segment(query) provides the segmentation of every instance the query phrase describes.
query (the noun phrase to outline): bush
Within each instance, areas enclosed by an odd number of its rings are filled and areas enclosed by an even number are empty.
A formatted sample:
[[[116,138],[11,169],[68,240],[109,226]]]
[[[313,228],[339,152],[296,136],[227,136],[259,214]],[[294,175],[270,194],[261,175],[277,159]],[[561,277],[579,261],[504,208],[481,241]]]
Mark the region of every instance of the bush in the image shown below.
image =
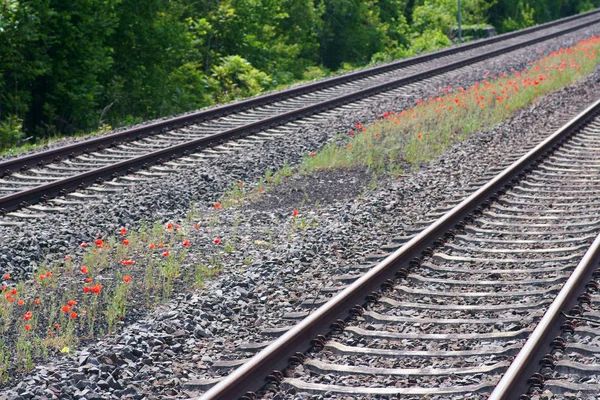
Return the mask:
[[[15,115],[11,115],[6,119],[0,122],[0,150],[4,150],[14,145],[21,139],[25,136],[22,130],[22,125],[23,121]]]

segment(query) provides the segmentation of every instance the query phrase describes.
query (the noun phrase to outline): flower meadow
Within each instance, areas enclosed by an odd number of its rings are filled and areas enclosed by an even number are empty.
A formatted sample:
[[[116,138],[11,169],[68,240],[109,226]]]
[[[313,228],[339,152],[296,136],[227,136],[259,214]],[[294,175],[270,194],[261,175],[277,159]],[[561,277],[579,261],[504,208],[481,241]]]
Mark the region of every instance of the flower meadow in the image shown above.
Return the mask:
[[[205,280],[219,273],[223,251],[218,245],[224,241],[219,236],[206,243],[199,243],[198,225],[190,222],[177,225],[170,222],[132,231],[122,228],[112,236],[106,237],[100,234],[88,242],[83,242],[62,260],[39,268],[32,280],[17,282],[9,271],[0,276],[0,383],[7,381],[12,370],[30,371],[35,361],[60,352],[69,353],[79,341],[115,331],[130,309],[141,310],[150,308],[169,299],[175,285],[184,290],[202,286]],[[203,263],[188,252],[190,247],[202,245],[215,248],[211,250],[212,258]]]
[[[61,260],[46,264],[39,268],[31,280],[19,281],[8,271],[0,276],[0,385],[6,382],[18,372],[29,372],[36,363],[54,354],[69,353],[82,341],[115,332],[127,316],[135,317],[170,299],[173,294],[201,288],[207,280],[219,274],[228,261],[228,255],[234,251],[239,241],[235,226],[229,237],[214,235],[214,228],[225,205],[214,202],[205,218],[193,207],[181,225],[171,222],[150,224],[142,223],[139,229],[122,228],[110,235],[97,234],[94,238],[81,243],[69,253],[62,256]],[[304,225],[297,209],[290,212],[289,222],[291,232]],[[203,220],[206,226],[200,227],[198,219]],[[253,261],[246,257],[245,264]],[[242,183],[235,186],[241,189]]]
[[[462,141],[470,134],[491,127],[500,122],[507,119],[517,111],[535,102],[537,98],[573,83],[592,72],[598,64],[597,52],[600,48],[600,37],[594,36],[568,48],[562,48],[530,64],[529,68],[522,71],[506,71],[497,76],[490,76],[489,72],[483,76],[483,80],[466,89],[447,87],[439,92],[436,97],[417,101],[413,107],[399,112],[387,112],[380,116],[378,121],[366,127],[360,122],[342,138],[325,146],[320,152],[307,155],[300,169],[306,171],[359,167],[366,167],[375,171],[396,174],[402,173],[404,167],[413,166],[429,161],[440,154],[455,141]]]

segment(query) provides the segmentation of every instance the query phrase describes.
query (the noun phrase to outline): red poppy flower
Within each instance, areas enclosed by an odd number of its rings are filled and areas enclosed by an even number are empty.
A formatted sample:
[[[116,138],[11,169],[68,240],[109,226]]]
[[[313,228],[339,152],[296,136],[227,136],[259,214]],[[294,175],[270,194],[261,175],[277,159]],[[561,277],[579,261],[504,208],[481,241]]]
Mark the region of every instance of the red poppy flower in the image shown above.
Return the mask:
[[[20,299],[21,300],[18,300],[17,304],[20,306],[24,305],[24,301]]]
[[[71,260],[70,256],[65,256],[65,261],[70,261]]]
[[[240,181],[238,184],[238,188],[239,186],[241,188],[243,185],[242,181],[241,183]]]
[[[164,246],[164,244],[160,243],[158,245],[159,248],[163,248]]]
[[[32,317],[32,313],[33,312],[29,311],[24,315],[23,319],[27,321],[31,319]]]
[[[39,277],[40,280],[44,280],[45,276],[46,275],[40,274]]]
[[[92,282],[92,278],[86,278],[85,281],[87,283],[91,283]]]
[[[12,289],[10,293],[13,295],[16,295],[17,294],[17,290],[16,289]]]
[[[47,276],[45,277],[50,277],[51,276],[51,272],[49,271],[47,271],[45,275]]]
[[[100,284],[97,285],[91,288],[92,292],[95,294],[100,294],[102,287],[102,285]]]
[[[77,301],[73,300],[69,300],[67,303],[68,305],[72,307],[73,306],[77,304]]]
[[[310,155],[311,157],[315,157],[316,155],[315,151],[314,153],[313,151]]]
[[[417,137],[419,139],[423,138],[422,137],[422,134],[418,134]]]
[[[60,329],[60,324],[59,323],[55,323],[54,325],[56,329]]]
[[[66,313],[70,311],[70,307],[67,305],[63,306],[62,306],[61,310]]]
[[[298,210],[293,210],[292,213],[292,217],[296,217],[298,214]]]
[[[220,203],[215,203],[214,205],[215,209],[218,209],[216,210],[220,209],[221,206]]]
[[[10,303],[14,303],[15,299],[9,295],[7,294],[6,298]]]
[[[78,314],[75,312],[71,312],[70,316],[73,320],[74,319],[76,318]]]
[[[100,248],[102,247],[104,243],[103,240],[99,239],[98,239],[95,241],[95,245]]]
[[[122,241],[123,245],[127,246],[129,245],[129,241],[126,239]]]
[[[88,268],[86,266],[82,266],[81,265],[80,270],[83,274],[87,274],[88,272]]]
[[[354,131],[350,131],[349,133],[350,135],[354,135]]]
[[[3,284],[0,288],[0,291],[2,291],[6,290],[6,286],[4,285]]]
[[[122,229],[121,227],[120,234],[122,236],[124,236],[127,232],[127,228],[123,227]]]
[[[85,285],[83,289],[84,293],[89,293],[91,289],[88,287],[86,286]]]
[[[189,240],[184,240],[182,244],[184,247],[189,247],[190,245],[190,244]]]
[[[195,224],[194,227],[194,229],[198,230],[199,229],[199,225],[197,224]]]
[[[169,222],[167,225],[166,229],[169,230],[171,230],[173,228],[173,224]]]
[[[40,299],[39,298],[35,298],[37,299],[34,299],[34,303],[37,305],[41,304],[40,303]]]
[[[168,257],[170,255],[169,251],[164,251],[162,254],[163,257]]]
[[[85,242],[82,242],[80,245],[81,248],[84,248],[88,246],[89,245]]]
[[[219,244],[221,241],[222,240],[218,237],[214,239],[214,243],[217,244]]]
[[[153,249],[157,246],[153,243],[151,243],[149,246],[150,249]]]
[[[25,329],[29,331],[31,328],[31,326],[27,324],[25,325]]]
[[[131,276],[127,275],[123,277],[123,281],[126,283],[128,283],[132,280]]]

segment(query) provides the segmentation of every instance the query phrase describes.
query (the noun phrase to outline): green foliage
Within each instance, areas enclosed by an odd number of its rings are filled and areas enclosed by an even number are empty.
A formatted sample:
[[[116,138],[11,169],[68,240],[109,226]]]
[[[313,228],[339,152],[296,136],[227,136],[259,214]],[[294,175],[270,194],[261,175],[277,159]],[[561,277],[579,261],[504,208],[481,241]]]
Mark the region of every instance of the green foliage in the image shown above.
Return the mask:
[[[16,144],[23,136],[33,136],[37,139],[99,130],[106,126],[118,126],[205,107],[217,103],[254,95],[301,80],[310,80],[371,63],[387,61],[449,46],[456,27],[457,2],[452,0],[147,0],[0,0],[0,151]],[[464,26],[493,24],[500,32],[517,29],[591,9],[600,5],[600,0],[461,0]]]

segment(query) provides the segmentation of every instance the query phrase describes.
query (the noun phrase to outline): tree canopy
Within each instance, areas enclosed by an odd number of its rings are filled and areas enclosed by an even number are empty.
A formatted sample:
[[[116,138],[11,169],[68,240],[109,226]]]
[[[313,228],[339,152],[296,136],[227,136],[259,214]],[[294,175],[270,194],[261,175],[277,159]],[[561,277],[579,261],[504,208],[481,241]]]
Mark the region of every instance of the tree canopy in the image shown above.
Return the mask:
[[[0,149],[10,146],[24,136],[45,137],[91,131],[179,113],[255,94],[297,81],[322,77],[332,72],[429,51],[451,44],[456,26],[457,0],[85,0],[0,0]],[[493,25],[499,33],[514,30],[585,11],[597,7],[600,0],[462,0],[463,20],[466,25]]]

